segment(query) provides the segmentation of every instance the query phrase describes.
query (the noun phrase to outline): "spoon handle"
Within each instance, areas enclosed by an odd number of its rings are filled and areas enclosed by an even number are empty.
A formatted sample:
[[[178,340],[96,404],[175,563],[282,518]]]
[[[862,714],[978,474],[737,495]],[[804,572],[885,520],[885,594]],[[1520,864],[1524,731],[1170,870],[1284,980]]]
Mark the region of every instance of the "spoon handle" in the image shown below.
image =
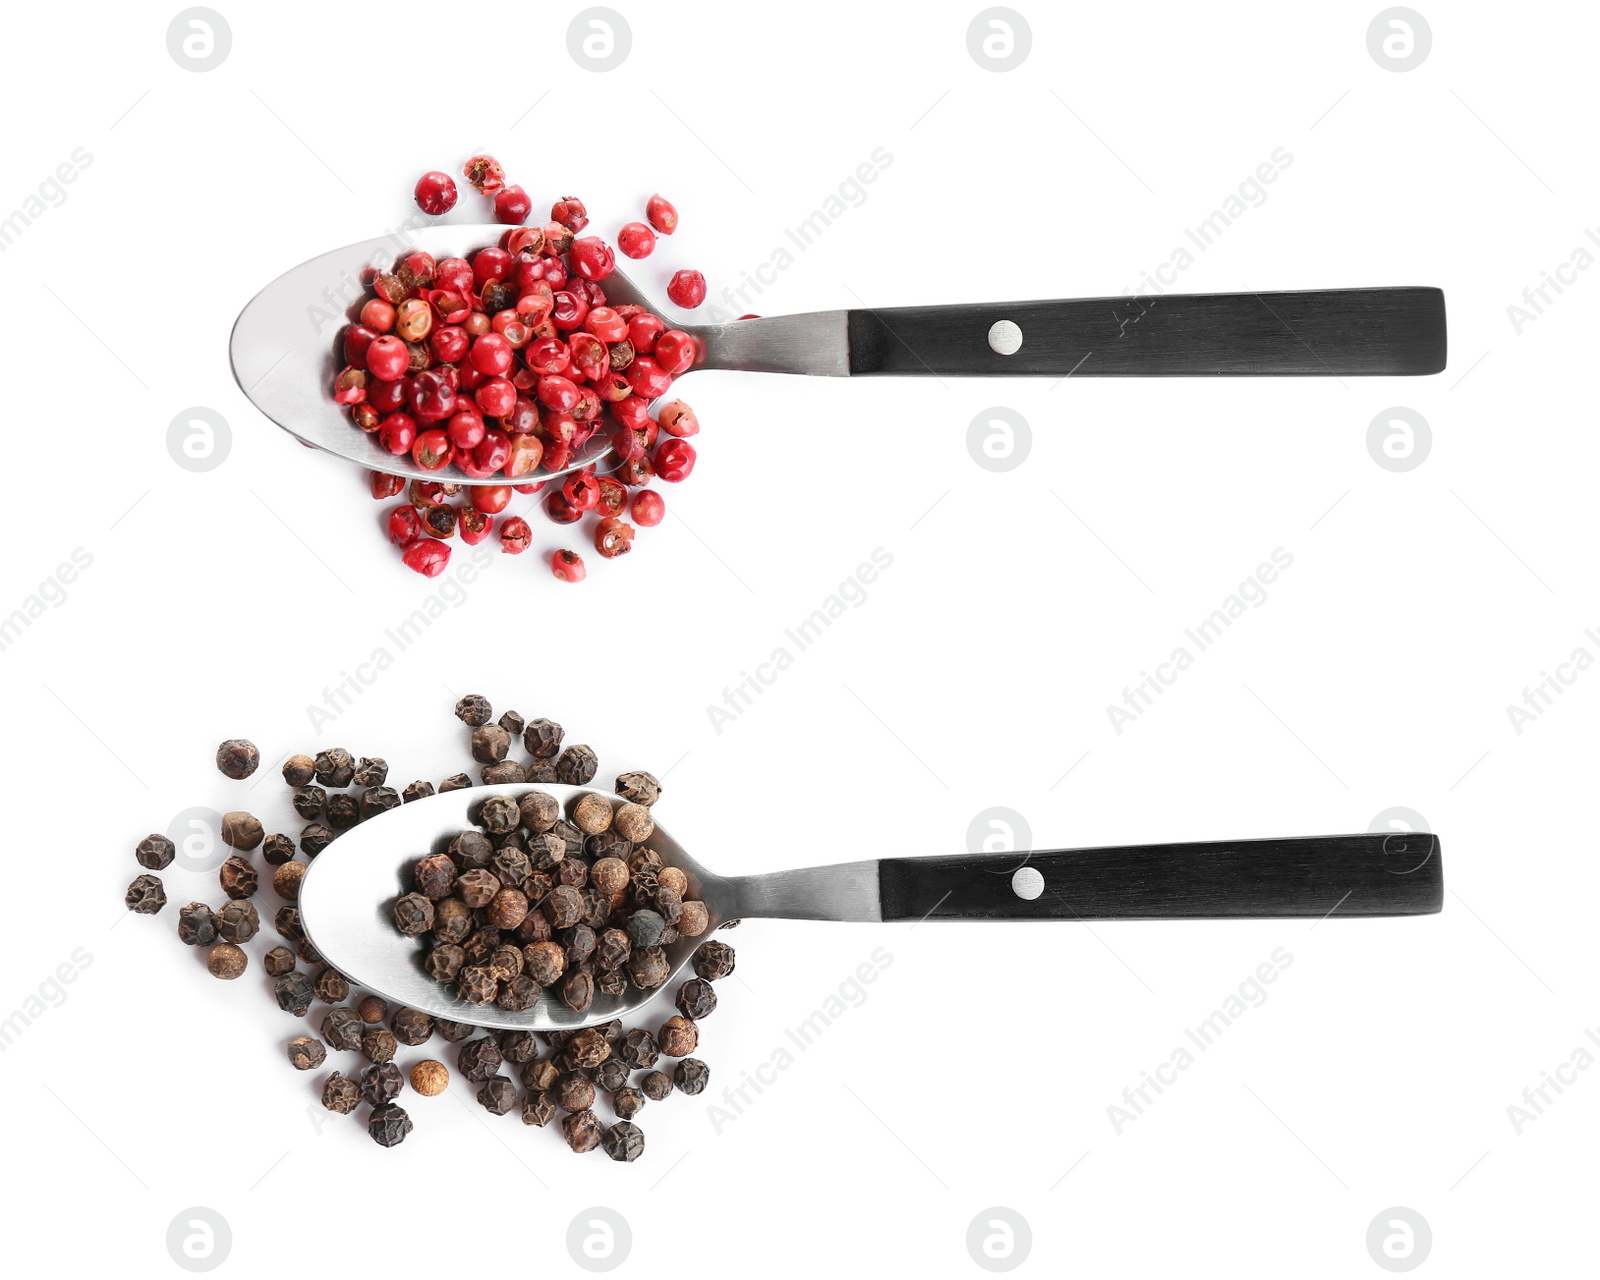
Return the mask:
[[[1443,889],[1440,843],[1431,833],[1391,832],[1239,842],[1172,844],[880,860],[882,919],[1055,919],[1074,920],[1407,915],[1439,912]]]
[[[1107,298],[853,310],[848,312],[849,373],[945,376],[997,375],[1092,376],[1329,376],[1434,374],[1445,368],[1447,343],[1443,292],[1430,286],[1259,293],[1127,295]]]

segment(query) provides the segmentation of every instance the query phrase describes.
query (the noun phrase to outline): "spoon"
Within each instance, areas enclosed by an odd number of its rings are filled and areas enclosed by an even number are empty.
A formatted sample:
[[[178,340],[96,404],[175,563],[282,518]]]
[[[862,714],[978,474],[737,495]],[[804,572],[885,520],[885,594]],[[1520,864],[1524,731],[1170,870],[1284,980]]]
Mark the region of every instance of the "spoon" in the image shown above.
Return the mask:
[[[680,326],[697,341],[698,368],[842,376],[891,374],[933,376],[1329,376],[1433,374],[1445,368],[1447,341],[1443,293],[1435,287],[1399,287],[1264,293],[1123,296],[1090,299],[844,310]],[[431,472],[385,451],[351,422],[348,410],[333,401],[330,389],[343,361],[335,354],[340,331],[360,305],[376,272],[391,270],[402,253],[419,248],[440,259],[499,244],[507,228],[497,225],[445,224],[353,244],[310,259],[270,283],[244,307],[231,333],[230,357],[237,384],[267,417],[304,442],[374,470],[411,478],[478,484],[451,466]],[[635,304],[668,318],[669,310],[646,297],[620,268],[600,283],[610,305]],[[598,463],[610,454],[609,432],[601,430],[562,472],[538,472],[539,479]]]
[[[689,893],[707,905],[711,928],[699,938],[682,938],[664,948],[674,977],[719,924],[743,918],[881,922],[929,920],[1066,920],[1397,916],[1436,913],[1443,907],[1440,842],[1430,833],[1386,833],[1222,843],[1197,843],[871,860],[745,876],[722,876],[702,866],[657,822],[646,845],[688,876]],[[423,971],[424,946],[398,932],[391,917],[395,900],[411,888],[411,868],[422,855],[443,850],[458,833],[471,827],[487,797],[543,791],[557,798],[566,813],[588,788],[545,784],[467,788],[410,802],[346,831],[311,862],[299,889],[300,921],[317,952],[353,983],[406,1007],[479,1027],[532,1030],[575,1029],[626,1016],[657,994],[631,988],[621,997],[597,996],[588,1012],[576,1013],[548,994],[523,1013],[470,1004]]]

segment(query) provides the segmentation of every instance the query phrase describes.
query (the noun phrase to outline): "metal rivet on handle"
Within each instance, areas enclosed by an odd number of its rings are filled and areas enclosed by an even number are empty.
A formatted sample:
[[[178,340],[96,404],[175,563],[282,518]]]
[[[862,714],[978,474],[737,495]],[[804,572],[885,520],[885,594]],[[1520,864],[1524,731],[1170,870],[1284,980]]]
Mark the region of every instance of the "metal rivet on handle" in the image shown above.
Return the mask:
[[[1031,901],[1041,896],[1045,887],[1044,877],[1040,871],[1030,866],[1022,866],[1014,873],[1011,882],[1013,891],[1019,898]]]
[[[1017,324],[1009,320],[1000,320],[993,324],[988,333],[988,343],[993,351],[1002,355],[1010,355],[1019,350],[1022,344],[1022,331]]]

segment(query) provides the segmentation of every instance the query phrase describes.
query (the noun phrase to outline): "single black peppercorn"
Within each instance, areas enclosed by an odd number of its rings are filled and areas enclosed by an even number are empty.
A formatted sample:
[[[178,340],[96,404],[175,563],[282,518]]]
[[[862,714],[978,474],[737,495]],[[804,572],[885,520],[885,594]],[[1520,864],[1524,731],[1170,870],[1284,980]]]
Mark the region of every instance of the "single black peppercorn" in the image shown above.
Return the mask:
[[[533,833],[542,834],[550,831],[561,818],[561,809],[559,803],[545,792],[528,792],[519,799],[522,823]]]
[[[378,785],[370,787],[361,793],[359,804],[360,816],[362,820],[367,820],[391,809],[399,807],[402,802],[400,795],[390,787]]]
[[[357,1013],[364,1023],[375,1026],[381,1023],[388,1015],[388,1006],[386,1001],[381,997],[374,994],[369,994],[361,999],[356,1006]]]
[[[487,786],[496,786],[520,784],[527,781],[526,769],[520,762],[508,760],[485,766],[480,772],[481,781]]]
[[[624,1119],[607,1128],[602,1136],[601,1143],[606,1154],[615,1161],[632,1162],[642,1154],[644,1149],[644,1135],[637,1126]]]
[[[357,798],[347,793],[338,793],[329,796],[325,809],[326,822],[335,831],[347,830],[361,821]]]
[[[616,997],[624,995],[627,989],[627,980],[622,970],[618,969],[598,975],[596,979],[596,994],[611,997]]]
[[[698,1043],[698,1028],[694,1022],[681,1016],[674,1015],[664,1021],[658,1033],[657,1040],[662,1053],[669,1057],[683,1057],[692,1054]]]
[[[350,992],[349,981],[335,969],[325,967],[318,975],[314,983],[314,993],[317,999],[328,1004],[337,1004],[347,998]]]
[[[309,939],[302,939],[297,945],[297,954],[302,962],[310,966],[317,967],[325,963],[322,956],[310,942]]]
[[[617,775],[615,786],[616,793],[632,803],[648,807],[652,806],[659,798],[662,788],[660,782],[652,774],[642,771],[637,771]]]
[[[497,1033],[496,1038],[505,1062],[519,1065],[524,1064],[534,1059],[538,1052],[538,1042],[531,1032],[520,1030],[505,1030]]]
[[[507,710],[501,714],[497,722],[511,737],[515,738],[523,734],[525,727],[524,718],[514,710]]]
[[[585,1110],[568,1115],[563,1122],[564,1135],[569,1146],[575,1153],[585,1153],[594,1150],[599,1146],[604,1129],[602,1122],[590,1111]]]
[[[282,775],[286,784],[293,788],[298,788],[311,781],[315,774],[315,764],[313,758],[304,754],[296,754],[287,759],[282,766]]]
[[[309,864],[301,862],[287,862],[275,868],[272,878],[273,890],[282,898],[292,902],[298,898],[299,887]]]
[[[546,1093],[554,1090],[561,1074],[556,1063],[548,1059],[533,1059],[523,1065],[520,1075],[523,1085],[531,1093]]]
[[[674,1086],[672,1078],[659,1070],[652,1070],[642,1077],[639,1086],[641,1092],[651,1101],[662,1101],[673,1092]]]
[[[438,789],[441,794],[457,790],[469,788],[473,785],[471,778],[465,773],[459,773],[443,780],[440,784]]]
[[[229,739],[220,744],[216,753],[216,765],[219,771],[231,779],[241,780],[253,775],[260,763],[259,751],[253,743],[243,739]]]
[[[711,983],[698,977],[684,983],[679,989],[675,1003],[683,1017],[699,1022],[716,1010],[717,998]]]
[[[136,858],[139,864],[148,870],[155,871],[163,870],[170,865],[175,856],[175,845],[166,837],[159,834],[151,834],[143,839],[136,848]]]
[[[478,821],[483,828],[492,834],[502,834],[514,830],[521,821],[519,804],[514,798],[502,795],[491,797],[484,802],[479,813]]]
[[[594,1069],[594,1079],[597,1086],[614,1094],[626,1086],[628,1075],[628,1066],[618,1057],[609,1057]]]
[[[355,1051],[360,1050],[363,1025],[354,1010],[347,1007],[337,1007],[329,1010],[323,1019],[320,1030],[323,1037],[332,1048],[345,1051]]]
[[[405,787],[401,793],[403,803],[409,803],[415,800],[433,795],[435,791],[433,784],[426,781],[418,780],[412,782]]]
[[[474,729],[471,737],[470,748],[473,758],[481,764],[493,764],[505,759],[510,745],[510,736],[506,730],[495,724],[485,724]]]
[[[231,943],[244,943],[256,936],[260,928],[259,915],[253,903],[248,900],[236,899],[225,903],[217,913],[217,931],[224,940]]]
[[[219,870],[219,882],[225,894],[231,899],[242,899],[252,897],[257,890],[259,882],[258,874],[255,868],[248,860],[237,855],[232,855],[223,862]]]
[[[448,1019],[438,1018],[435,1022],[435,1030],[448,1042],[459,1042],[476,1033],[478,1028],[474,1025]]]
[[[684,1057],[676,1066],[673,1073],[674,1082],[679,1090],[688,1095],[697,1095],[703,1092],[709,1081],[709,1069],[702,1060],[692,1057]]]
[[[664,984],[670,975],[670,965],[662,948],[658,946],[634,950],[625,966],[625,970],[632,984],[642,990],[652,990]]]
[[[597,968],[603,973],[613,971],[624,965],[631,955],[631,942],[627,933],[623,930],[615,928],[606,928],[598,936],[594,957]]]
[[[386,1148],[398,1145],[412,1132],[414,1125],[405,1109],[394,1103],[387,1103],[374,1108],[368,1120],[368,1132],[375,1142]]]
[[[481,832],[470,830],[459,833],[452,841],[449,847],[449,856],[460,871],[487,869],[495,851],[493,843]]]
[[[292,906],[280,907],[275,915],[274,922],[276,930],[280,935],[289,941],[297,944],[305,939],[305,933],[300,921],[298,909]]]
[[[239,947],[227,942],[214,944],[208,954],[207,967],[212,976],[225,980],[232,980],[237,978],[245,971],[248,961],[246,953]]]
[[[644,1094],[637,1088],[620,1086],[613,1092],[612,1107],[618,1117],[625,1120],[630,1120],[642,1110],[646,1100]]]
[[[279,1008],[296,1016],[303,1016],[309,1009],[315,995],[314,986],[310,978],[304,973],[293,971],[279,977],[275,983],[274,992]]]
[[[262,847],[262,857],[268,865],[277,866],[292,860],[295,854],[295,845],[293,840],[285,834],[275,833],[266,837]]]
[[[595,1089],[592,1081],[582,1074],[573,1072],[563,1074],[558,1080],[555,1092],[556,1100],[562,1109],[571,1112],[580,1112],[588,1109],[593,1105],[595,1098]]]
[[[375,1107],[391,1101],[402,1091],[404,1079],[400,1068],[390,1060],[372,1065],[362,1071],[359,1080],[363,1100]]]
[[[530,1092],[524,1100],[521,1113],[523,1124],[544,1128],[557,1113],[558,1109],[554,1099],[544,1092]]]
[[[321,1041],[309,1036],[298,1036],[289,1041],[287,1051],[290,1062],[298,1070],[309,1070],[321,1066],[326,1058],[326,1050]]]
[[[555,783],[557,779],[555,771],[555,761],[547,759],[532,759],[525,765],[526,781],[530,783],[546,784]]]
[[[555,758],[559,752],[564,732],[559,724],[544,718],[539,718],[527,723],[523,735],[525,748],[534,758],[542,760]]]
[[[321,816],[325,808],[328,797],[324,788],[312,783],[298,787],[293,794],[291,802],[297,814],[305,820],[314,820]]]
[[[576,1012],[586,1012],[592,1005],[595,989],[594,975],[584,969],[575,969],[568,972],[562,983],[560,996],[563,1004]]]
[[[279,977],[294,970],[296,958],[294,952],[286,947],[279,945],[268,950],[263,957],[263,967],[268,976]]]
[[[262,823],[250,813],[242,811],[231,811],[223,815],[220,826],[220,834],[225,844],[232,848],[248,851],[257,847],[263,840],[265,833]]]
[[[499,1047],[492,1038],[484,1037],[464,1043],[458,1052],[458,1067],[465,1078],[474,1083],[481,1083],[497,1072],[503,1060]]]
[[[713,940],[699,946],[691,962],[698,977],[709,981],[727,977],[735,971],[735,953],[732,947],[719,941]]]
[[[524,960],[521,948],[511,943],[503,943],[491,953],[486,966],[497,979],[503,982],[509,982],[522,975]]]
[[[519,848],[501,848],[492,856],[490,868],[503,885],[518,887],[522,885],[532,871],[532,867],[527,854]]]
[[[309,858],[313,858],[324,850],[336,837],[336,833],[323,823],[312,822],[303,828],[300,837],[300,849]],[[294,865],[285,862],[284,866]]]
[[[196,946],[208,946],[215,942],[218,936],[216,915],[209,906],[198,902],[192,902],[180,910],[177,925],[178,936],[184,944]]]
[[[434,1027],[433,1019],[424,1012],[408,1008],[401,1008],[395,1012],[391,1021],[391,1028],[396,1039],[400,1043],[409,1046],[417,1046],[426,1043],[431,1037]]]
[[[654,1038],[648,1030],[640,1028],[628,1032],[614,1052],[631,1069],[647,1069],[653,1067],[659,1057],[659,1048]]]
[[[399,1046],[393,1033],[383,1027],[368,1027],[361,1035],[361,1051],[368,1060],[376,1064],[391,1064]]]
[[[465,1002],[478,1006],[485,1006],[495,1002],[499,993],[499,980],[485,965],[469,965],[462,968],[457,975],[456,986],[457,993]]]
[[[586,786],[594,777],[598,767],[596,755],[590,747],[581,744],[566,747],[557,759],[556,774],[558,781],[568,785]]]
[[[464,723],[473,728],[486,724],[492,716],[492,709],[488,700],[481,695],[469,694],[456,703],[455,714]]]
[[[512,1081],[503,1076],[495,1075],[484,1081],[477,1095],[477,1099],[490,1113],[498,1116],[506,1114],[516,1105],[517,1091]]]
[[[628,918],[626,932],[633,949],[657,947],[667,923],[656,911],[647,908],[641,908],[633,912]]]
[[[534,1007],[542,995],[542,989],[526,975],[519,975],[509,980],[501,982],[496,1002],[500,1008],[508,1012],[519,1013]]]
[[[396,902],[393,913],[395,924],[401,934],[407,936],[418,936],[433,928],[435,921],[435,911],[433,902],[421,893],[409,893],[399,898]]]
[[[373,758],[361,757],[353,775],[353,782],[357,785],[365,787],[380,786],[386,782],[388,773],[388,763],[382,758]]]
[[[315,775],[318,782],[325,786],[340,788],[348,786],[353,778],[354,770],[354,761],[350,753],[342,748],[331,748],[318,753],[315,759]]]
[[[355,1080],[336,1071],[325,1084],[321,1098],[323,1106],[330,1111],[339,1114],[350,1114],[361,1101],[361,1088]]]
[[[441,900],[435,904],[433,935],[435,941],[448,944],[462,941],[470,934],[475,923],[471,909],[460,898],[450,897]]]
[[[553,927],[558,930],[569,928],[579,923],[583,915],[584,905],[582,897],[577,889],[564,885],[558,885],[549,895],[544,906]]]

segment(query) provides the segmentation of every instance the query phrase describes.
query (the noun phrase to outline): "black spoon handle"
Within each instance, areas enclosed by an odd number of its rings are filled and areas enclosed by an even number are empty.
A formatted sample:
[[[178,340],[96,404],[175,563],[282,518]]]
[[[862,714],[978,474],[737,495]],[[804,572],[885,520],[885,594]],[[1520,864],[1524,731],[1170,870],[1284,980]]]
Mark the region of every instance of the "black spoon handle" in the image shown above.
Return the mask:
[[[988,375],[1101,376],[1329,376],[1433,374],[1445,368],[1447,343],[1443,292],[1430,286],[1260,293],[1125,296],[1091,299],[854,310],[847,312],[850,375],[884,374],[950,376]]]
[[[1443,883],[1440,842],[1433,834],[1405,832],[1233,842],[1174,844],[879,860],[882,919],[1062,919],[1069,920],[1411,915],[1438,912],[1442,906]]]

